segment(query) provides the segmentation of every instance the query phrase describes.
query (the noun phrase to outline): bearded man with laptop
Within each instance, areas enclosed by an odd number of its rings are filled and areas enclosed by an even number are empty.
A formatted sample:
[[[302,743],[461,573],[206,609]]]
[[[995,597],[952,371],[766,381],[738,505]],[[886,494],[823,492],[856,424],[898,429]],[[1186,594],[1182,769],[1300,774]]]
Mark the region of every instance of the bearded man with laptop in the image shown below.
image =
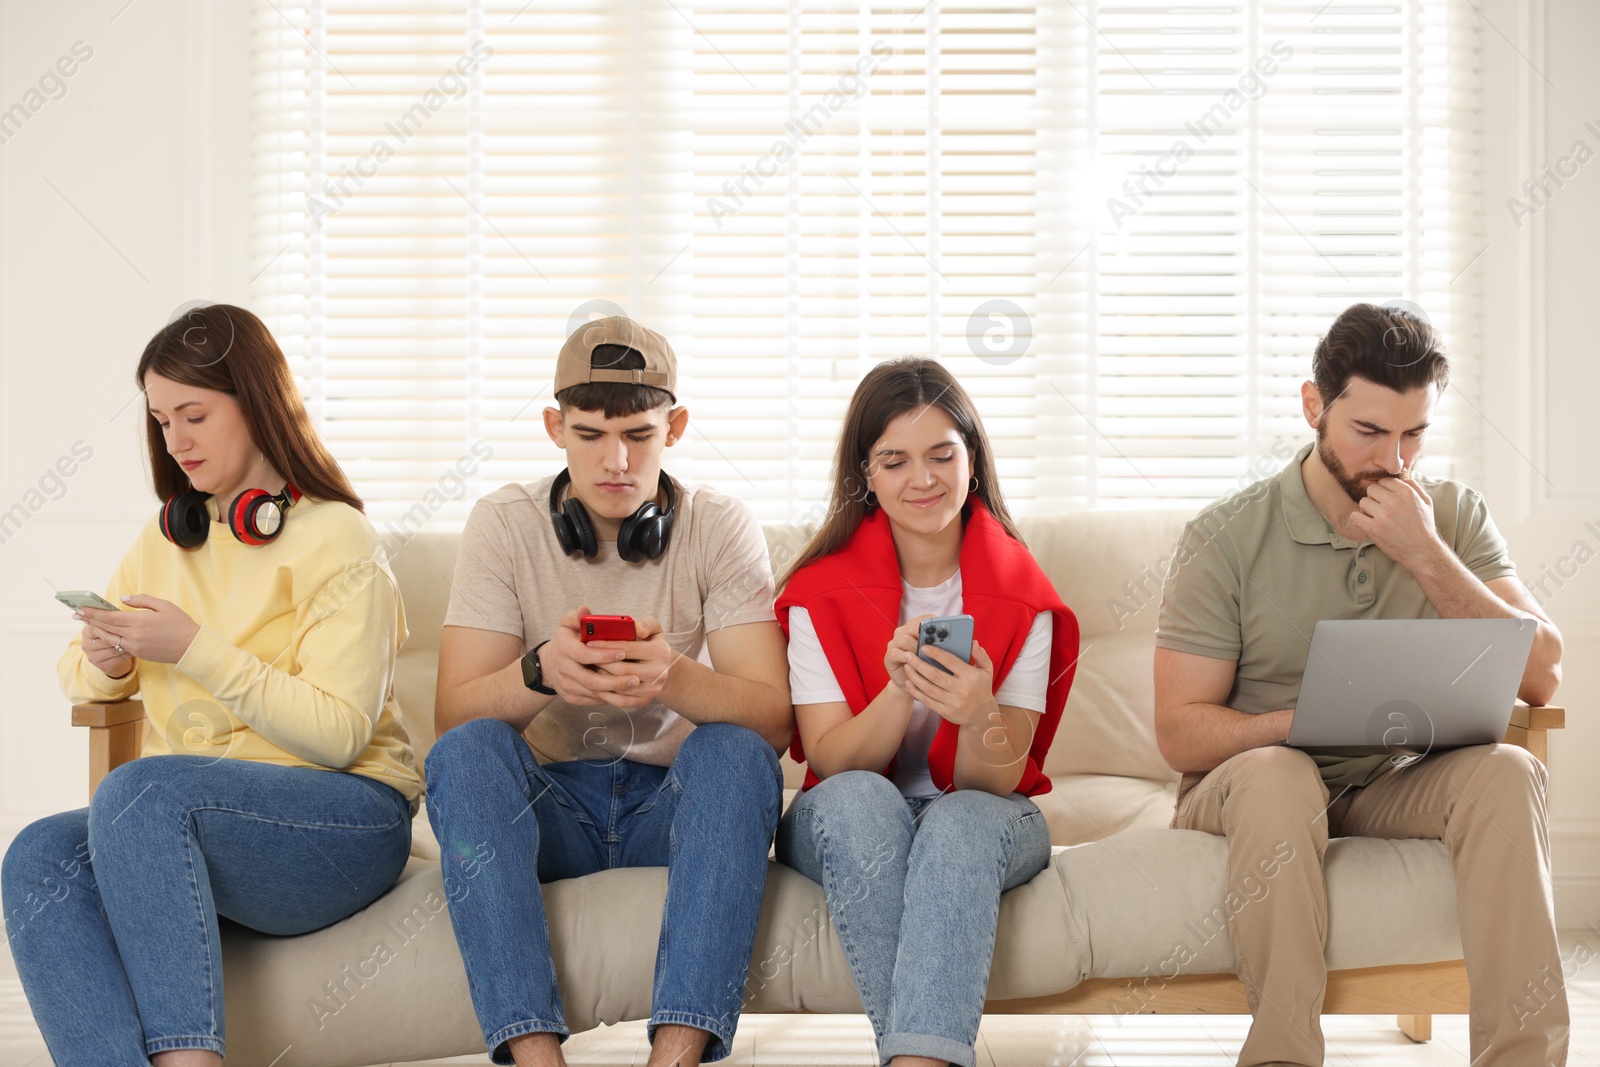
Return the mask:
[[[1358,304],[1341,314],[1315,348],[1312,381],[1302,384],[1303,413],[1317,435],[1280,474],[1205,508],[1186,528],[1164,585],[1155,659],[1156,733],[1163,756],[1183,776],[1173,826],[1227,836],[1229,887],[1234,888],[1286,843],[1294,849],[1269,897],[1229,920],[1237,967],[1255,1018],[1238,1064],[1321,1065],[1327,905],[1323,861],[1329,835],[1441,839],[1451,850],[1461,938],[1471,989],[1471,1056],[1474,1067],[1524,1067],[1566,1063],[1569,1023],[1551,896],[1544,765],[1522,748],[1489,742],[1444,748],[1430,741],[1490,675],[1496,662],[1506,687],[1531,704],[1548,704],[1560,682],[1561,636],[1519,579],[1480,493],[1458,482],[1412,473],[1450,369],[1439,338],[1428,322],[1395,308]],[[1337,662],[1336,638],[1363,635],[1347,621],[1312,638],[1323,620],[1441,620],[1484,620],[1447,664],[1405,646],[1406,628],[1385,630],[1379,649],[1398,679],[1411,650],[1421,691],[1374,706],[1363,663]],[[1349,708],[1318,706],[1318,718],[1348,716],[1350,746],[1302,744],[1290,731],[1299,705],[1309,720],[1312,675],[1323,675],[1322,697],[1351,694]],[[1556,994],[1536,1013],[1520,1010],[1529,980],[1542,987],[1554,975]]]

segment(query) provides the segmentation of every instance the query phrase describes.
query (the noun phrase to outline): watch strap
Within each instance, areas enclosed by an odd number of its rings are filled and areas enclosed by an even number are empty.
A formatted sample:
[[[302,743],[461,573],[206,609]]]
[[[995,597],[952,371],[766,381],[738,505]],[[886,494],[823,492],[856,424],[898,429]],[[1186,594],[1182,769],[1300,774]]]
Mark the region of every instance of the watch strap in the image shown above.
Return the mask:
[[[538,658],[538,652],[549,641],[542,641],[522,656],[522,672],[524,683],[529,690],[550,696],[556,695],[556,691],[544,683],[542,665]]]

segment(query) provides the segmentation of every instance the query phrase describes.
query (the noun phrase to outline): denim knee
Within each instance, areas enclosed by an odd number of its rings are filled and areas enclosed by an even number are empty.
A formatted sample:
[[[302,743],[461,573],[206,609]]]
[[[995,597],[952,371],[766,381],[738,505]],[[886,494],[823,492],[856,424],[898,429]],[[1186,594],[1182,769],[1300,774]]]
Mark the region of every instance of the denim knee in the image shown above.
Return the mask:
[[[461,765],[481,769],[486,759],[497,753],[513,753],[519,765],[522,757],[512,746],[526,744],[521,735],[511,724],[495,718],[477,718],[458,725],[439,736],[427,755],[424,766],[424,777],[430,783],[448,777]]]
[[[883,775],[868,771],[849,771],[826,779],[799,797],[793,809],[796,818],[811,818],[830,855],[831,862],[874,866],[896,860],[903,865],[909,853],[909,844],[915,832],[909,808],[897,787]]]
[[[925,861],[941,865],[961,860],[991,867],[1003,881],[1007,864],[1017,843],[1014,839],[1016,827],[1030,815],[1043,819],[1031,805],[1019,805],[1013,799],[969,788],[945,794],[928,807],[921,816],[915,846],[918,854]]]
[[[681,786],[702,778],[725,784],[729,782],[756,783],[764,788],[770,787],[769,796],[775,800],[782,791],[782,773],[777,754],[769,743],[750,728],[731,723],[714,722],[696,726],[684,740],[673,760],[672,773]]]
[[[5,927],[8,939],[15,937],[27,920],[48,902],[61,899],[68,891],[69,884],[78,879],[92,886],[86,820],[82,811],[59,814],[35,821],[20,831],[0,862],[0,898],[3,902]]]
[[[82,852],[82,844],[86,839],[85,825],[79,812],[67,812],[40,819],[24,827],[17,835],[0,862],[0,881],[9,885],[16,877],[26,877],[33,869],[41,864],[55,870],[57,861]]]
[[[997,845],[1001,838],[994,831],[1006,828],[1011,822],[1024,814],[1009,797],[1002,797],[977,789],[966,789],[946,793],[927,807],[920,819],[919,836],[931,838],[948,838],[954,841],[972,840],[973,845],[993,840]]]
[[[856,770],[833,775],[806,792],[796,803],[807,806],[824,817],[847,814],[869,809],[905,810],[909,818],[909,811],[903,795],[889,778],[874,771]]]
[[[180,787],[169,791],[161,787],[178,783],[191,775],[193,757],[169,755],[138,758],[115,768],[101,780],[90,802],[90,825],[93,838],[107,833],[138,805],[170,802],[170,796],[190,796],[190,791]]]

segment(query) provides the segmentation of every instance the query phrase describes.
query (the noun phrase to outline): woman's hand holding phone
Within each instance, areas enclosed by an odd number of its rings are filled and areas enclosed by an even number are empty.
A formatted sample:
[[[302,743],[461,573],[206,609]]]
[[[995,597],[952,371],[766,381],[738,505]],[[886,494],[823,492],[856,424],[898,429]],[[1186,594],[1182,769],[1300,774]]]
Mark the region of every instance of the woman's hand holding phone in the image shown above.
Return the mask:
[[[117,638],[87,622],[82,627],[81,642],[85,656],[94,667],[110,678],[119,679],[126,677],[135,665],[134,657],[116,648]]]
[[[86,621],[81,632],[81,645],[86,657],[94,667],[109,678],[120,679],[127,676],[135,664],[134,658],[118,647],[118,638]],[[75,619],[82,621],[86,618],[80,612],[86,608],[97,608],[115,612],[120,610],[97,593],[87,590],[56,591],[55,600],[73,609]]]
[[[914,651],[906,663],[907,689],[912,696],[946,720],[964,726],[985,711],[997,709],[994,697],[994,668],[991,659],[975,640],[972,646],[974,663],[968,664],[941,648],[931,645],[923,648],[923,654],[937,661],[945,670],[924,661]]]
[[[922,622],[935,616],[923,615],[908,620],[894,631],[893,636],[886,649],[884,663],[892,684],[909,695],[906,670],[909,663],[917,658],[919,631]]]
[[[102,651],[109,647],[113,654],[130,661],[135,657],[161,663],[176,664],[192,643],[200,628],[184,610],[171,602],[142,594],[122,598],[124,603],[136,611],[109,611],[87,607],[82,608],[73,616],[90,624],[85,629],[85,652],[92,653],[90,635],[92,629],[100,642],[110,642],[96,645]],[[91,663],[104,670],[91,654]],[[122,677],[125,672],[110,677]]]

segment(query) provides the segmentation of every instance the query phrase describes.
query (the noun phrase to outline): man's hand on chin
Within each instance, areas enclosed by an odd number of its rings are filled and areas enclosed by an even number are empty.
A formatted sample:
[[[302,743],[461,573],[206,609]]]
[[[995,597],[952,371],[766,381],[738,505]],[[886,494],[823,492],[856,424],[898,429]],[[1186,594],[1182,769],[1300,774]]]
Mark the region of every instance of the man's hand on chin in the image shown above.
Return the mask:
[[[1431,499],[1406,471],[1399,477],[1384,478],[1369,487],[1366,495],[1347,520],[1348,527],[1360,536],[1369,539],[1386,555],[1408,570],[1413,571],[1441,552],[1448,553],[1449,549],[1439,537],[1435,525]]]

